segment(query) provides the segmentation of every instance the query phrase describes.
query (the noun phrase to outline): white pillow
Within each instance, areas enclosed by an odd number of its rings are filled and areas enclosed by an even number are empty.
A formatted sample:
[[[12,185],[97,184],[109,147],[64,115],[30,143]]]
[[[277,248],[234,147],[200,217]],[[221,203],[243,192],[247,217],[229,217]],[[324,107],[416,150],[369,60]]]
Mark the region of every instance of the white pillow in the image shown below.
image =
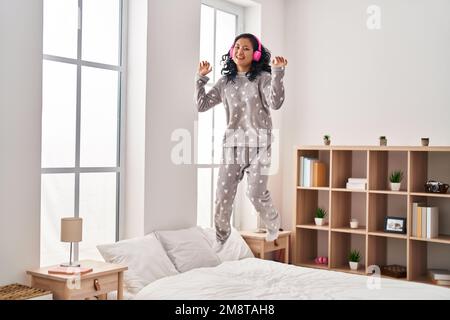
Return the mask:
[[[239,260],[247,258],[254,258],[254,255],[249,247],[236,228],[232,228],[231,234],[227,240],[224,244],[222,248],[219,246],[213,244],[213,248],[221,261],[221,262]],[[208,238],[211,243],[216,243],[216,232],[214,228],[204,228],[203,231]]]
[[[146,285],[160,278],[173,275],[178,273],[175,267],[170,260],[161,244],[153,233],[145,236],[121,241],[110,244],[98,245],[97,248],[106,262],[121,264],[128,266],[128,270],[124,272],[124,290],[131,294],[136,294]]]
[[[155,231],[156,235],[166,251],[169,257],[179,272],[185,272],[192,269],[202,267],[213,267],[220,264],[220,259],[215,253],[211,246],[211,244],[206,236],[202,231],[200,227],[192,227],[194,228],[165,231]]]

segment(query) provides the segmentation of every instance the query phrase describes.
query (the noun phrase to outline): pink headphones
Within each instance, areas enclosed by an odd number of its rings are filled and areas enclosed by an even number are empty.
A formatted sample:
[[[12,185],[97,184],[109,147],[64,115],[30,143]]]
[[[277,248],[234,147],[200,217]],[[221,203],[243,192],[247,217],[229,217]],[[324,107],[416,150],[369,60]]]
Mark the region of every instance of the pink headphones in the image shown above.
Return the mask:
[[[258,43],[258,50],[254,51],[253,56],[253,61],[257,61],[257,62],[261,59],[262,53],[261,43],[259,39],[256,36],[252,35],[257,41]],[[233,59],[234,53],[233,54],[235,44],[233,44],[230,49],[229,52],[229,56],[230,54],[231,59]]]

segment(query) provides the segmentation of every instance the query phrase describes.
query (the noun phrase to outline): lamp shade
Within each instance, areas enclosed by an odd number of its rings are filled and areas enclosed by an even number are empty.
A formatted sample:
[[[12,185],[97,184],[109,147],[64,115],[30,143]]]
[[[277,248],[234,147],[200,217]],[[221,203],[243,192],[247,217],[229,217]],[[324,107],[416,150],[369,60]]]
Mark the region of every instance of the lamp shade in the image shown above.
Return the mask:
[[[70,217],[72,218],[62,218],[61,221],[61,241],[64,242],[80,242],[82,239],[82,218],[76,218]]]

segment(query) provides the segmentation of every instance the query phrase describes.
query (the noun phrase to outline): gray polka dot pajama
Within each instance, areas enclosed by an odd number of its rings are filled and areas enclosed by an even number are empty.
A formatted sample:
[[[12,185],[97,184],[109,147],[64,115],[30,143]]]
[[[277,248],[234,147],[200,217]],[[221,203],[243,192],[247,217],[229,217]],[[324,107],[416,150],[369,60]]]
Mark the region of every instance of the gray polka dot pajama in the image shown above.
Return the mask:
[[[273,205],[269,190],[267,190],[268,174],[271,156],[271,145],[273,141],[271,116],[270,109],[278,110],[284,102],[284,88],[283,83],[284,67],[272,67],[272,73],[262,72],[254,81],[250,81],[243,73],[238,73],[234,82],[228,82],[225,76],[221,77],[211,89],[206,94],[205,87],[209,77],[196,74],[195,101],[199,112],[204,112],[222,102],[226,110],[227,128],[223,138],[222,161],[219,171],[216,194],[214,219],[215,223],[217,240],[223,243],[227,240],[231,232],[230,221],[237,189],[239,183],[247,173],[248,186],[246,194],[270,233],[274,233],[280,228],[280,215]]]

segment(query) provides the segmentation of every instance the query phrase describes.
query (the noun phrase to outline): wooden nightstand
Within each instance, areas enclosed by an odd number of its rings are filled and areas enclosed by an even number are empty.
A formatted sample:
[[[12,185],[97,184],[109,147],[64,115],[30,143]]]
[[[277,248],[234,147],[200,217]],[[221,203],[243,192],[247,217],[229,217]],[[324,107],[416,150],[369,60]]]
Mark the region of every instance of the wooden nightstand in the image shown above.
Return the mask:
[[[49,274],[48,270],[54,266],[45,267],[35,270],[27,271],[27,274],[31,275],[31,286],[37,288],[47,290],[53,292],[53,298],[59,300],[77,300],[91,298],[96,296],[100,299],[105,299],[108,292],[117,290],[117,299],[123,299],[123,272],[129,268],[125,266],[98,261],[88,260],[80,261],[82,267],[88,267],[93,269],[92,271],[81,275],[82,276],[55,274]]]
[[[265,259],[265,253],[280,250],[284,250],[284,263],[289,263],[289,249],[290,237],[291,231],[280,231],[278,239],[274,241],[267,242],[265,239],[267,233],[259,233],[252,231],[241,231],[240,233],[254,254],[259,256],[261,259]]]

